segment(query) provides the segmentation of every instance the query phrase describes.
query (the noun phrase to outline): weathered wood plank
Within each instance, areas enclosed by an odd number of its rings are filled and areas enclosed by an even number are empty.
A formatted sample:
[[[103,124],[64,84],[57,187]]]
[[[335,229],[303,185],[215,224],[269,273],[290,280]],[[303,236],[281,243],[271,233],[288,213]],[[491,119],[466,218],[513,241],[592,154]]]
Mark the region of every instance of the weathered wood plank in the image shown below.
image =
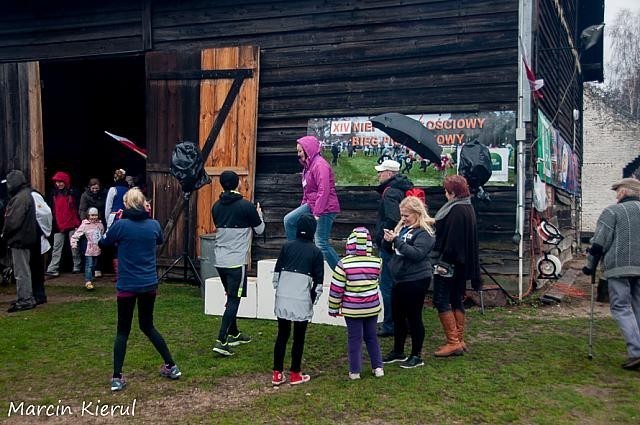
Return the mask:
[[[29,150],[29,156],[27,160],[30,165],[30,181],[33,188],[44,194],[45,193],[45,177],[44,172],[45,168],[44,159],[43,133],[40,71],[39,62],[27,62],[28,84],[28,100]]]

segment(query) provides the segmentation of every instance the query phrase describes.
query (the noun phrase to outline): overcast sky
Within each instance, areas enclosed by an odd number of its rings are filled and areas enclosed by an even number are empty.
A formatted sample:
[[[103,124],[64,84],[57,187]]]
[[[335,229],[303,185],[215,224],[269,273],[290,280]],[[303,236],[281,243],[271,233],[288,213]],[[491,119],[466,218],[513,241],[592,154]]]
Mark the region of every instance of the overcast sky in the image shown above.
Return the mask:
[[[608,62],[610,55],[609,51],[610,47],[609,40],[607,34],[607,26],[612,24],[616,16],[621,9],[628,9],[635,12],[640,11],[640,1],[636,0],[605,0],[605,43],[604,47],[605,65],[605,74],[606,72],[606,63]]]

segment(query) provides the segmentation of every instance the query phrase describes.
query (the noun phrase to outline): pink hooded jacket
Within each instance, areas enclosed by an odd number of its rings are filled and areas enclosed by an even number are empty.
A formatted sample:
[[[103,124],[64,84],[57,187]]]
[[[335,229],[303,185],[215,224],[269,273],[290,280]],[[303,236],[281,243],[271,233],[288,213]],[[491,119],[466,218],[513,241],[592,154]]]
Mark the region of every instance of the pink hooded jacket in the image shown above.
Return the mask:
[[[302,176],[303,196],[301,205],[308,204],[312,214],[318,216],[325,214],[341,212],[335,186],[335,179],[331,166],[320,154],[320,144],[317,138],[313,136],[306,136],[297,140],[307,156],[307,160],[305,161]]]

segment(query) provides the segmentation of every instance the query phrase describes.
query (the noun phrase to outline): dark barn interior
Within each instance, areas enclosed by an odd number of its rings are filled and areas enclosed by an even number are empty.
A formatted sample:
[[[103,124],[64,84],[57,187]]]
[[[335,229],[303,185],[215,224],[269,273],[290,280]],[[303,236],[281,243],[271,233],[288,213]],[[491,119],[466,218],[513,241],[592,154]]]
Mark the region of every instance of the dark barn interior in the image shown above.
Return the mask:
[[[73,186],[80,189],[85,187],[89,178],[98,177],[105,189],[111,185],[113,169],[123,168],[132,175],[144,175],[145,161],[143,157],[123,146],[114,139],[104,133],[105,130],[132,140],[140,147],[146,147],[145,128],[145,92],[144,59],[141,55],[115,58],[68,61],[41,62],[41,71],[44,148],[47,190],[51,187],[49,179],[58,169],[71,173]]]

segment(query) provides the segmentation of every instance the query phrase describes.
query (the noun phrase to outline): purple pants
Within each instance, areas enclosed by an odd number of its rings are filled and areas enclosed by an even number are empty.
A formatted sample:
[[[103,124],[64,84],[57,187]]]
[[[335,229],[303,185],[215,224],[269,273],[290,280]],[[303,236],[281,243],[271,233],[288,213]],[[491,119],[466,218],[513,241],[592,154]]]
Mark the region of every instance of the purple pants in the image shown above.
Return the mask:
[[[371,362],[372,369],[383,367],[382,357],[380,348],[376,333],[377,331],[377,316],[363,318],[351,318],[345,317],[347,327],[348,339],[348,349],[349,369],[350,373],[360,373],[362,366],[362,342],[364,339]]]

